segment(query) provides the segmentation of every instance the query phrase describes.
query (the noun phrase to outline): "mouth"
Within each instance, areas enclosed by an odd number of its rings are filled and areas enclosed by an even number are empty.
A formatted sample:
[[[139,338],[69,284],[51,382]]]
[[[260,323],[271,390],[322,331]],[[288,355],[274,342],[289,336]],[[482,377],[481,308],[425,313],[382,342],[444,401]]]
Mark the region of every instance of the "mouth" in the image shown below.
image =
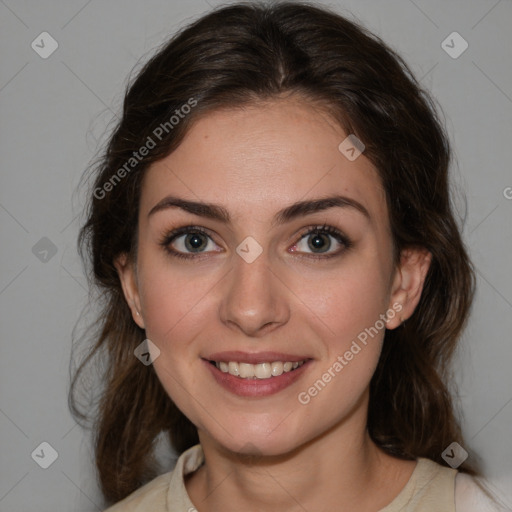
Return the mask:
[[[256,364],[247,363],[236,361],[221,361],[209,360],[210,364],[216,366],[220,371],[242,379],[269,379],[278,377],[285,373],[292,372],[301,367],[308,359],[304,359],[300,361],[280,361],[264,362]]]
[[[216,383],[232,393],[241,397],[263,398],[277,393],[289,387],[301,378],[314,361],[312,358],[274,352],[251,353],[234,351],[207,355],[209,356],[202,358],[203,362]]]

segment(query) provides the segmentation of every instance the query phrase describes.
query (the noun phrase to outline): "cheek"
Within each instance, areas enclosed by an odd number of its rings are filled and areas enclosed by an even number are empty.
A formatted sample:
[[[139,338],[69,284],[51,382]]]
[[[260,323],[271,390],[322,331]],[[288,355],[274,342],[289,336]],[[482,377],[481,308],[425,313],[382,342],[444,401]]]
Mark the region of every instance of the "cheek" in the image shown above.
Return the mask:
[[[296,295],[305,306],[300,309],[315,321],[330,340],[335,340],[336,349],[341,350],[362,332],[374,325],[381,315],[386,312],[389,291],[388,286],[388,277],[384,267],[378,258],[366,258],[357,256],[341,265],[337,269],[326,272],[323,276],[316,272],[307,272],[303,273],[295,286]]]
[[[204,307],[206,297],[214,284],[214,276],[210,277],[203,273],[201,278],[187,270],[184,270],[182,265],[169,261],[161,255],[153,253],[141,258],[140,289],[141,299],[145,315],[146,332],[149,338],[153,337],[164,344],[171,338],[189,341],[193,336],[190,326],[199,325],[198,319]],[[174,335],[179,330],[188,333],[185,337]]]
[[[169,265],[165,266],[149,265],[144,277],[144,286],[141,291],[145,314],[146,336],[159,347],[160,354],[153,364],[156,373],[162,385],[173,402],[192,419],[198,421],[194,408],[190,409],[190,390],[197,389],[197,356],[194,343],[204,337],[204,324],[206,316],[204,309],[207,301],[204,297],[211,287],[204,282],[190,281],[183,277],[183,272],[178,272]]]
[[[356,272],[354,268],[350,273],[341,272],[324,283],[317,282],[312,296],[308,305],[312,311],[309,313],[310,321],[316,323],[321,329],[325,352],[317,367],[301,390],[301,394],[297,397],[300,404],[307,405],[311,418],[324,417],[325,421],[334,423],[354,408],[364,397],[379,360],[386,326],[380,316],[385,314],[387,306],[387,294],[386,281],[378,271],[371,271],[368,267]]]

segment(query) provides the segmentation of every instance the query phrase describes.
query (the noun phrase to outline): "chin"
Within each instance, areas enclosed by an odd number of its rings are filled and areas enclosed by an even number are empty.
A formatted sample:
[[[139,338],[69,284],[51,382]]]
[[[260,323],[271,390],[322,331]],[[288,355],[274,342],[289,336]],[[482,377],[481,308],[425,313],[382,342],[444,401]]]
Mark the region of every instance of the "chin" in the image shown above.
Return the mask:
[[[228,433],[215,427],[216,432],[213,432],[207,436],[214,438],[216,442],[227,450],[233,452],[253,456],[281,456],[293,451],[307,441],[304,437],[303,428],[302,432],[293,428],[289,424],[285,426],[283,422],[280,426],[277,421],[271,429],[267,428],[262,425],[248,427],[247,424],[239,425],[232,423]]]

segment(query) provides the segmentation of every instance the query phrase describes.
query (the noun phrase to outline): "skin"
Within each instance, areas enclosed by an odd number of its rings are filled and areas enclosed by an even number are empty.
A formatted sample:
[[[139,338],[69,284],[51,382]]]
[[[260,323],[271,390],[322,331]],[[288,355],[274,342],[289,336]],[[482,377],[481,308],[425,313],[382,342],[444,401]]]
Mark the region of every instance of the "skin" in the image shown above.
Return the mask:
[[[143,180],[140,204],[137,265],[122,254],[115,263],[135,321],[162,352],[153,366],[168,395],[197,427],[206,463],[186,478],[187,491],[198,511],[223,510],[301,510],[376,511],[390,503],[410,478],[416,461],[404,461],[388,456],[371,441],[366,430],[369,384],[380,355],[384,328],[306,405],[299,404],[297,394],[305,391],[347,351],[358,334],[375,323],[394,304],[401,304],[401,311],[387,321],[386,329],[395,329],[412,314],[419,300],[431,255],[420,249],[403,251],[400,266],[394,266],[386,200],[377,171],[364,154],[350,162],[337,148],[348,135],[327,115],[296,97],[287,97],[236,109],[212,112],[197,120],[175,152],[150,167]],[[294,384],[269,397],[243,398],[226,391],[213,378],[200,357],[223,350],[251,352],[276,351],[313,358],[308,368]],[[212,239],[203,236],[206,251],[190,261],[171,257],[158,242],[172,229],[190,224],[205,227]],[[369,219],[354,208],[333,208],[305,215],[281,225],[272,225],[273,214],[292,203],[336,194],[352,198],[368,209]],[[233,217],[229,224],[191,214],[175,207],[148,214],[153,207],[170,193],[186,199],[221,204]],[[329,235],[322,236],[328,253],[339,255],[321,260],[309,243],[316,235],[300,237],[308,228],[327,223],[350,238],[353,247],[345,248]],[[254,237],[264,252],[249,264],[234,251],[247,236]],[[187,254],[183,235],[171,245]]]

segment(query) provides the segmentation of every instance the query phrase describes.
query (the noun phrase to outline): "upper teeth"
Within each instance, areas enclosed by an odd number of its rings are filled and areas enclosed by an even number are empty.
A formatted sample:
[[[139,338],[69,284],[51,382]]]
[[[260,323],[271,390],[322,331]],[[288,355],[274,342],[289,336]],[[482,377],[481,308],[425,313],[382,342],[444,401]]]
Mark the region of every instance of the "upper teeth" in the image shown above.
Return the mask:
[[[305,360],[297,362],[283,362],[277,361],[272,363],[268,362],[253,365],[248,363],[228,362],[220,361],[215,363],[217,367],[223,372],[242,378],[253,378],[264,379],[278,376],[285,372],[288,372],[304,364]]]

